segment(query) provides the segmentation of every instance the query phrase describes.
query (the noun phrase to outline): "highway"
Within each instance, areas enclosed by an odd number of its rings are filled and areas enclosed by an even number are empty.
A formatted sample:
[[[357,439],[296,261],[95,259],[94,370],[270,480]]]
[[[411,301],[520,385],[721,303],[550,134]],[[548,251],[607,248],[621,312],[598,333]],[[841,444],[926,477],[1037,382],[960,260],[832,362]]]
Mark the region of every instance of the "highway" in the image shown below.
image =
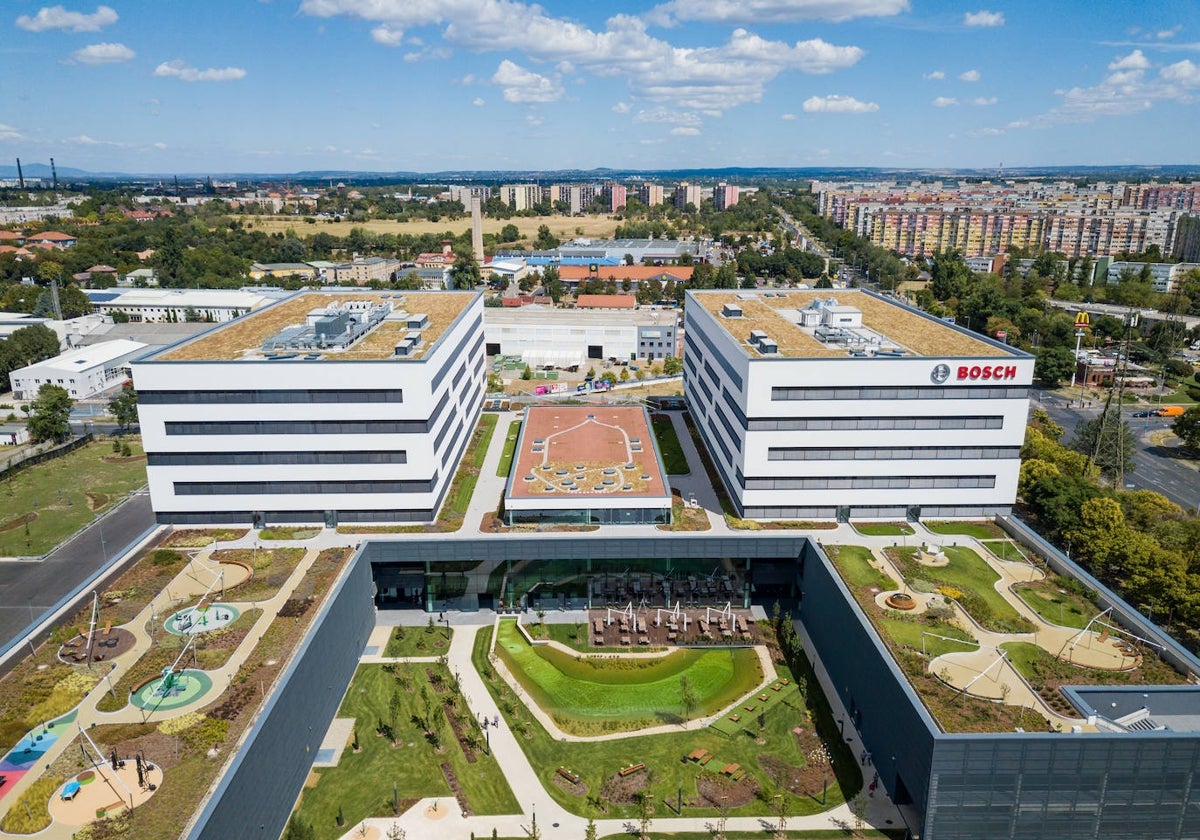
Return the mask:
[[[1200,506],[1200,475],[1195,466],[1180,458],[1178,447],[1156,445],[1149,439],[1152,433],[1169,429],[1173,419],[1161,418],[1134,418],[1132,413],[1145,407],[1130,407],[1123,413],[1137,439],[1134,470],[1126,475],[1125,484],[1128,489],[1148,489],[1160,493],[1186,509],[1196,511]],[[1033,388],[1030,408],[1043,407],[1053,420],[1065,429],[1064,440],[1070,440],[1077,424],[1082,421],[1093,419],[1100,414],[1104,403],[1093,401],[1089,407],[1068,406],[1061,397]]]

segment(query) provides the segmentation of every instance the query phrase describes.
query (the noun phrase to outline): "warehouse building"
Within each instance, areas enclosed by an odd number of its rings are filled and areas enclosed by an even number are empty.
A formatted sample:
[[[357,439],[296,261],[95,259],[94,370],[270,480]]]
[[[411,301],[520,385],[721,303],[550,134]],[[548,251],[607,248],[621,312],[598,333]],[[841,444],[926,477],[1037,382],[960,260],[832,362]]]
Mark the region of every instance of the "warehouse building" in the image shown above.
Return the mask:
[[[130,361],[144,351],[146,344],[124,339],[117,339],[71,350],[52,358],[10,372],[10,379],[14,400],[34,400],[42,384],[51,384],[63,388],[73,400],[86,399],[128,379],[130,374]]]
[[[1009,513],[1015,499],[1034,357],[868,292],[785,292],[742,293],[689,291],[685,313],[685,394],[700,432],[742,517],[824,519],[981,517]]]
[[[606,359],[627,360],[643,359],[653,360],[676,354],[676,310],[670,309],[602,310],[562,310],[534,305],[512,309],[487,308],[484,317],[488,356],[502,355],[519,356],[528,364],[535,366],[575,367]]]
[[[276,304],[139,359],[133,366],[151,497],[158,520],[165,523],[324,523],[329,527],[340,521],[433,521],[453,476],[483,401],[483,297],[477,293],[367,293],[302,291]]]
[[[105,314],[124,313],[132,322],[182,322],[189,321],[222,323],[264,306],[283,296],[265,291],[192,289],[131,289],[84,290],[96,310]]]

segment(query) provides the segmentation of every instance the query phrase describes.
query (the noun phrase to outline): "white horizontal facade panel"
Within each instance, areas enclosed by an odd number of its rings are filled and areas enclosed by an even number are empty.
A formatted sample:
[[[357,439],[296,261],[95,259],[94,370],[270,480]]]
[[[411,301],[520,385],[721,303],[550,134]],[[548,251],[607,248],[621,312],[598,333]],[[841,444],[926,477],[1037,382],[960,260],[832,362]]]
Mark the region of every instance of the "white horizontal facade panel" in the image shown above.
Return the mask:
[[[157,508],[177,513],[225,511],[250,511],[261,510],[274,512],[301,511],[349,510],[387,511],[391,510],[430,509],[437,503],[438,493],[375,494],[237,495],[174,495],[168,488]],[[157,489],[152,485],[151,494]]]
[[[744,475],[748,478],[779,477],[820,477],[986,475],[995,475],[1010,462],[1019,463],[1019,459],[972,459],[968,460],[948,459],[906,459],[902,460],[830,460],[772,461],[757,463],[750,473],[742,466]]]
[[[139,390],[177,390],[183,388],[194,391],[271,390],[316,389],[320,390],[405,388],[405,399],[409,389],[428,391],[433,373],[432,366],[419,360],[390,360],[343,362],[328,360],[302,361],[287,360],[274,362],[244,361],[202,362],[145,362],[132,364]]]
[[[978,506],[1011,505],[1016,490],[1015,483],[1007,496],[998,483],[996,488],[954,489],[842,490],[747,491],[743,491],[743,504],[745,508],[786,506],[803,507],[827,507],[831,505],[855,507],[898,506]]]
[[[505,509],[526,511],[535,510],[574,510],[583,508],[598,509],[649,509],[658,510],[671,505],[671,497],[632,497],[620,494],[600,496],[592,496],[562,493],[557,493],[531,498],[522,497],[518,498],[505,497]]]
[[[269,465],[265,466],[241,465],[201,466],[151,466],[157,479],[175,482],[286,482],[309,481],[372,481],[429,480],[437,468],[436,458],[426,457],[422,465],[407,464]]]

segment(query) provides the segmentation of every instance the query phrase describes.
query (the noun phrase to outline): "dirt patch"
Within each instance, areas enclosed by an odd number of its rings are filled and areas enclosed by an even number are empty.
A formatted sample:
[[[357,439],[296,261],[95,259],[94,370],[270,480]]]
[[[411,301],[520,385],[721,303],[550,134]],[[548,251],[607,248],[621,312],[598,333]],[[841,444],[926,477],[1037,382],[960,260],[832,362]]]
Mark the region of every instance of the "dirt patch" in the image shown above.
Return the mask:
[[[146,456],[143,454],[135,455],[111,457],[102,457],[101,461],[105,463],[125,463],[137,461],[142,461],[146,460]]]
[[[232,541],[242,538],[248,533],[248,529],[183,529],[172,532],[162,543],[163,547],[178,547],[197,548],[205,546],[216,541]]]
[[[109,661],[133,649],[136,639],[132,632],[121,628],[112,628],[107,635],[102,632],[102,628],[98,628],[94,634],[92,650],[93,661]],[[87,636],[77,634],[59,648],[59,659],[67,664],[83,664],[87,662]]]
[[[179,763],[180,759],[175,736],[166,735],[152,730],[146,734],[116,742],[113,746],[119,756],[129,757],[135,755],[140,751],[146,760],[165,769],[169,769]]]
[[[752,776],[748,776],[737,782],[711,772],[703,772],[696,780],[698,796],[701,806],[719,808],[723,801],[730,808],[740,807],[753,801],[759,786]]]
[[[87,499],[89,510],[94,511],[98,510],[106,506],[109,502],[110,498],[107,494],[99,493],[93,493],[89,492],[84,494]]]
[[[439,765],[442,772],[462,811],[464,818],[473,815],[461,785],[452,767],[447,761]]]
[[[0,532],[8,531],[36,521],[40,515],[36,512],[31,512],[8,521],[0,525]]]
[[[650,784],[650,775],[649,770],[643,769],[633,773],[623,776],[617,773],[605,780],[601,789],[601,797],[610,803],[623,805],[634,804],[637,800],[637,794],[648,788]]]
[[[553,784],[560,789],[576,797],[583,797],[587,795],[588,789],[587,785],[583,782],[573,783],[560,774],[556,772],[552,778]]]
[[[775,756],[763,754],[756,757],[760,768],[769,776],[776,786],[800,797],[811,796],[821,792],[825,779],[832,779],[832,774],[826,776],[818,767],[790,765]]]

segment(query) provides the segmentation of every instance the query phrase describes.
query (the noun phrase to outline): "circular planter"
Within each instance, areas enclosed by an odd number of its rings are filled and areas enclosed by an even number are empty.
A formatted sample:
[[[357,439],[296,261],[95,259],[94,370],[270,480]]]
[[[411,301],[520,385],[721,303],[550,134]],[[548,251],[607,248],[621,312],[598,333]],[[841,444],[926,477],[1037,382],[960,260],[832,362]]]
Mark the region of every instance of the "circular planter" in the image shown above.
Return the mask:
[[[885,603],[890,607],[894,609],[907,611],[915,609],[917,605],[915,600],[909,594],[898,592],[890,595],[885,599]]]

